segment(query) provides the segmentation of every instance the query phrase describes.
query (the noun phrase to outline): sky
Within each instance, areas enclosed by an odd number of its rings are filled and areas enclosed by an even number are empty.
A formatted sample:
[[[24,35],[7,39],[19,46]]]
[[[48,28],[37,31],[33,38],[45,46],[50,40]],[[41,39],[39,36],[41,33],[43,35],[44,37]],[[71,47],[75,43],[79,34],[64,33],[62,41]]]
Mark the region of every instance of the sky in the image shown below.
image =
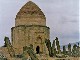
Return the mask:
[[[80,41],[79,38],[79,1],[77,0],[31,0],[38,5],[44,13],[46,17],[46,23],[48,24],[46,24],[49,28],[50,26],[50,39],[51,43],[57,36],[59,38],[60,44],[61,45],[65,45],[69,43],[72,43]],[[15,18],[17,13],[23,5],[29,1],[30,0],[10,0],[4,1],[6,0],[0,0],[0,46],[4,45],[4,37],[6,36],[10,38],[11,41],[11,27],[14,27],[15,25]]]

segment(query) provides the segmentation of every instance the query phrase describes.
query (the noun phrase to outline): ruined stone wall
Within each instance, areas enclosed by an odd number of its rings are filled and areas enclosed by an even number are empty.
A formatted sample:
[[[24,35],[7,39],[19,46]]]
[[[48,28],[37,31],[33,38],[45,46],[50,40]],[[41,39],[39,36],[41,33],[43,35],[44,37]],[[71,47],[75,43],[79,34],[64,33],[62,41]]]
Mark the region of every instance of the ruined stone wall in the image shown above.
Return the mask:
[[[10,55],[8,50],[7,47],[0,47],[0,55],[1,53],[4,57],[9,58],[10,58]]]

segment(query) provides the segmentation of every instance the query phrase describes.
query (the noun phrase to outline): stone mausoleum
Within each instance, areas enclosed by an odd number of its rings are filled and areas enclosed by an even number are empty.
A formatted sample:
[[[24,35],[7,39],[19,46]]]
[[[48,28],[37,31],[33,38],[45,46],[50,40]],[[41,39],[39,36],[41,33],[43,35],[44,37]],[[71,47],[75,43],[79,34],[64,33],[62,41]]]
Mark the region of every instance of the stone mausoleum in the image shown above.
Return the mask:
[[[46,26],[46,18],[44,14],[41,10],[34,2],[30,1],[26,3],[20,10],[17,14],[15,20],[15,27],[12,27],[11,30],[11,42],[10,44],[9,38],[6,37],[5,40],[5,44],[8,46],[4,47],[1,47],[0,49],[0,53],[1,53],[3,54],[6,59],[7,57],[7,60],[16,60],[13,58],[16,58],[18,60],[17,56],[21,57],[21,53],[22,54],[24,55],[25,53],[23,54],[24,50],[23,52],[24,49],[23,49],[25,46],[30,47],[28,46],[32,46],[33,50],[33,51],[36,55],[38,59],[35,59],[35,57],[34,60],[38,60],[39,59],[40,60],[41,56],[40,58],[40,55],[44,56],[48,56],[49,54],[48,48],[47,47],[45,43],[45,40],[49,40],[50,36],[50,28]],[[32,56],[32,55],[28,53],[25,55],[32,58],[34,57],[30,57]],[[14,55],[17,57],[12,56]],[[31,50],[30,48],[29,52]]]
[[[50,37],[49,36],[50,32],[49,31],[49,27],[46,26],[46,18],[44,14],[38,6],[34,3],[30,1],[24,5],[17,14],[15,20],[15,27],[12,27],[11,32],[12,30],[11,34],[12,38],[12,46],[16,49],[14,49],[16,54],[21,54],[23,51],[23,47],[26,46],[33,45],[34,52],[37,53],[44,53],[42,54],[47,53],[45,50],[46,46],[45,45],[45,39],[49,39]]]

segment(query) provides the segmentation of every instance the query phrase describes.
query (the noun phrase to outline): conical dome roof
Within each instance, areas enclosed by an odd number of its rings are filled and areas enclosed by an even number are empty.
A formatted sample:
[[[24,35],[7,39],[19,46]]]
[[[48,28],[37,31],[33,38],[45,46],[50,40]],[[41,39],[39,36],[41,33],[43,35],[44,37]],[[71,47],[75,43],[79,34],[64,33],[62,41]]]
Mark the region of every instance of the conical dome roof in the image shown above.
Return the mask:
[[[16,17],[16,26],[21,25],[46,25],[46,19],[44,14],[41,10],[34,2],[30,1],[26,3],[20,10],[17,14]]]

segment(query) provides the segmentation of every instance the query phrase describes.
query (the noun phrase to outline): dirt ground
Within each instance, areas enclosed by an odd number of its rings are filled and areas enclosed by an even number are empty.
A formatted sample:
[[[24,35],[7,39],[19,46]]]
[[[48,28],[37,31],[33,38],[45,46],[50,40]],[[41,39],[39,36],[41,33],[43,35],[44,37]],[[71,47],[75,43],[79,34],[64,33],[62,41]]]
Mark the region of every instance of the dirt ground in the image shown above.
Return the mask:
[[[62,58],[55,58],[49,57],[49,60],[57,60],[61,59],[64,60],[62,59],[69,60],[67,59],[74,60],[80,60],[80,57],[74,57]]]

